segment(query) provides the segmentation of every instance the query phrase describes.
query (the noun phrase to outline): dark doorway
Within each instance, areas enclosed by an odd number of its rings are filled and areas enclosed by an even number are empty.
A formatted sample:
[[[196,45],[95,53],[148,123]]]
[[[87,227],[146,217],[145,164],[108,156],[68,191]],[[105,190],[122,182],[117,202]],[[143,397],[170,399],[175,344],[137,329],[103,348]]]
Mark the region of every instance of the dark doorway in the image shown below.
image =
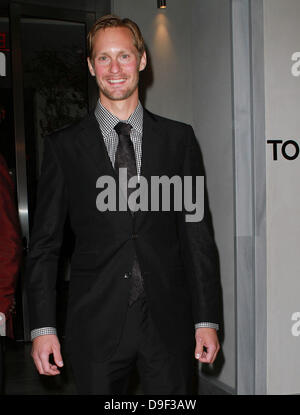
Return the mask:
[[[12,2],[8,11],[0,11],[0,151],[5,158],[15,182],[17,194],[17,202],[24,243],[24,265],[26,261],[26,253],[29,243],[35,207],[36,192],[43,153],[43,137],[48,134],[81,118],[93,107],[97,96],[97,87],[89,77],[86,62],[86,34],[96,18],[95,13],[67,10],[49,7],[28,5]],[[73,236],[67,221],[66,226],[65,241],[62,248],[57,284],[58,330],[62,337],[64,333],[64,323],[69,275],[69,258],[72,252]],[[23,286],[24,266],[20,273],[17,291],[17,306],[15,334],[17,340],[30,341],[30,336],[27,306],[27,301]]]

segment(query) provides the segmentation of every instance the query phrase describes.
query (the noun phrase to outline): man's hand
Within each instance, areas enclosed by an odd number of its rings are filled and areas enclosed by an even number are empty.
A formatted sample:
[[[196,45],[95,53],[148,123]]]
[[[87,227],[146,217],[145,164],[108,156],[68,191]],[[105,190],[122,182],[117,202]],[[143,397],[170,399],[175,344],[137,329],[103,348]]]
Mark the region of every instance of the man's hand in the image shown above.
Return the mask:
[[[58,339],[56,335],[42,335],[37,337],[33,341],[31,355],[33,358],[36,367],[39,373],[45,375],[52,376],[60,374],[60,372],[56,366],[63,367],[63,362],[62,357],[60,351],[60,344]],[[54,361],[56,365],[52,365],[49,361],[49,355],[53,354]]]
[[[216,330],[213,328],[208,328],[197,328],[195,333],[196,343],[195,354],[195,358],[204,363],[213,363],[215,359],[220,348]],[[204,346],[205,348],[207,350],[204,350]]]

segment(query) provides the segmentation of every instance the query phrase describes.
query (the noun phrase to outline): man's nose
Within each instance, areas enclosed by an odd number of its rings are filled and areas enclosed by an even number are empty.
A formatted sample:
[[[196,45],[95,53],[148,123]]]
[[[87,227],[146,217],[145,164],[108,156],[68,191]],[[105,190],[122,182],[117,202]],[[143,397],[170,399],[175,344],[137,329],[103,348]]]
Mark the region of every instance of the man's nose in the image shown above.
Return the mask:
[[[112,61],[111,59],[110,72],[114,73],[118,73],[120,70],[120,64],[117,59],[113,59]]]

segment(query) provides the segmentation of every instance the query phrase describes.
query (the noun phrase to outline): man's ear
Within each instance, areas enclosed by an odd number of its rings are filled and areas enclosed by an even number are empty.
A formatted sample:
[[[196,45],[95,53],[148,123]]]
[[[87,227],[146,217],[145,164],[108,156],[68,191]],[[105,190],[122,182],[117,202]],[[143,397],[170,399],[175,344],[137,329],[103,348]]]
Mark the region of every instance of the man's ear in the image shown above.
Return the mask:
[[[139,71],[141,71],[145,69],[147,62],[146,52],[144,50],[144,52],[140,60],[139,69]]]
[[[87,57],[87,61],[89,70],[91,75],[94,76],[95,76],[95,72],[94,69],[93,64],[89,57]]]

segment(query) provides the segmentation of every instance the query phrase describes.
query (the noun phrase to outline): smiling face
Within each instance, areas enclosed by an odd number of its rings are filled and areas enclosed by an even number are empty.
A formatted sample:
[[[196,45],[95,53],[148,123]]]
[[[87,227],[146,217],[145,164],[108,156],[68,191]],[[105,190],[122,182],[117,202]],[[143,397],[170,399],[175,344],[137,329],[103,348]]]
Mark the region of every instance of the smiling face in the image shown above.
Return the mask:
[[[88,64],[91,75],[96,77],[96,80],[99,87],[100,95],[100,99],[103,104],[108,100],[111,101],[138,100],[138,90],[139,72],[145,68],[146,64],[146,53],[139,57],[138,52],[133,42],[133,37],[129,28],[123,27],[111,27],[113,28],[100,29],[96,34],[93,41],[93,56],[88,59]]]

